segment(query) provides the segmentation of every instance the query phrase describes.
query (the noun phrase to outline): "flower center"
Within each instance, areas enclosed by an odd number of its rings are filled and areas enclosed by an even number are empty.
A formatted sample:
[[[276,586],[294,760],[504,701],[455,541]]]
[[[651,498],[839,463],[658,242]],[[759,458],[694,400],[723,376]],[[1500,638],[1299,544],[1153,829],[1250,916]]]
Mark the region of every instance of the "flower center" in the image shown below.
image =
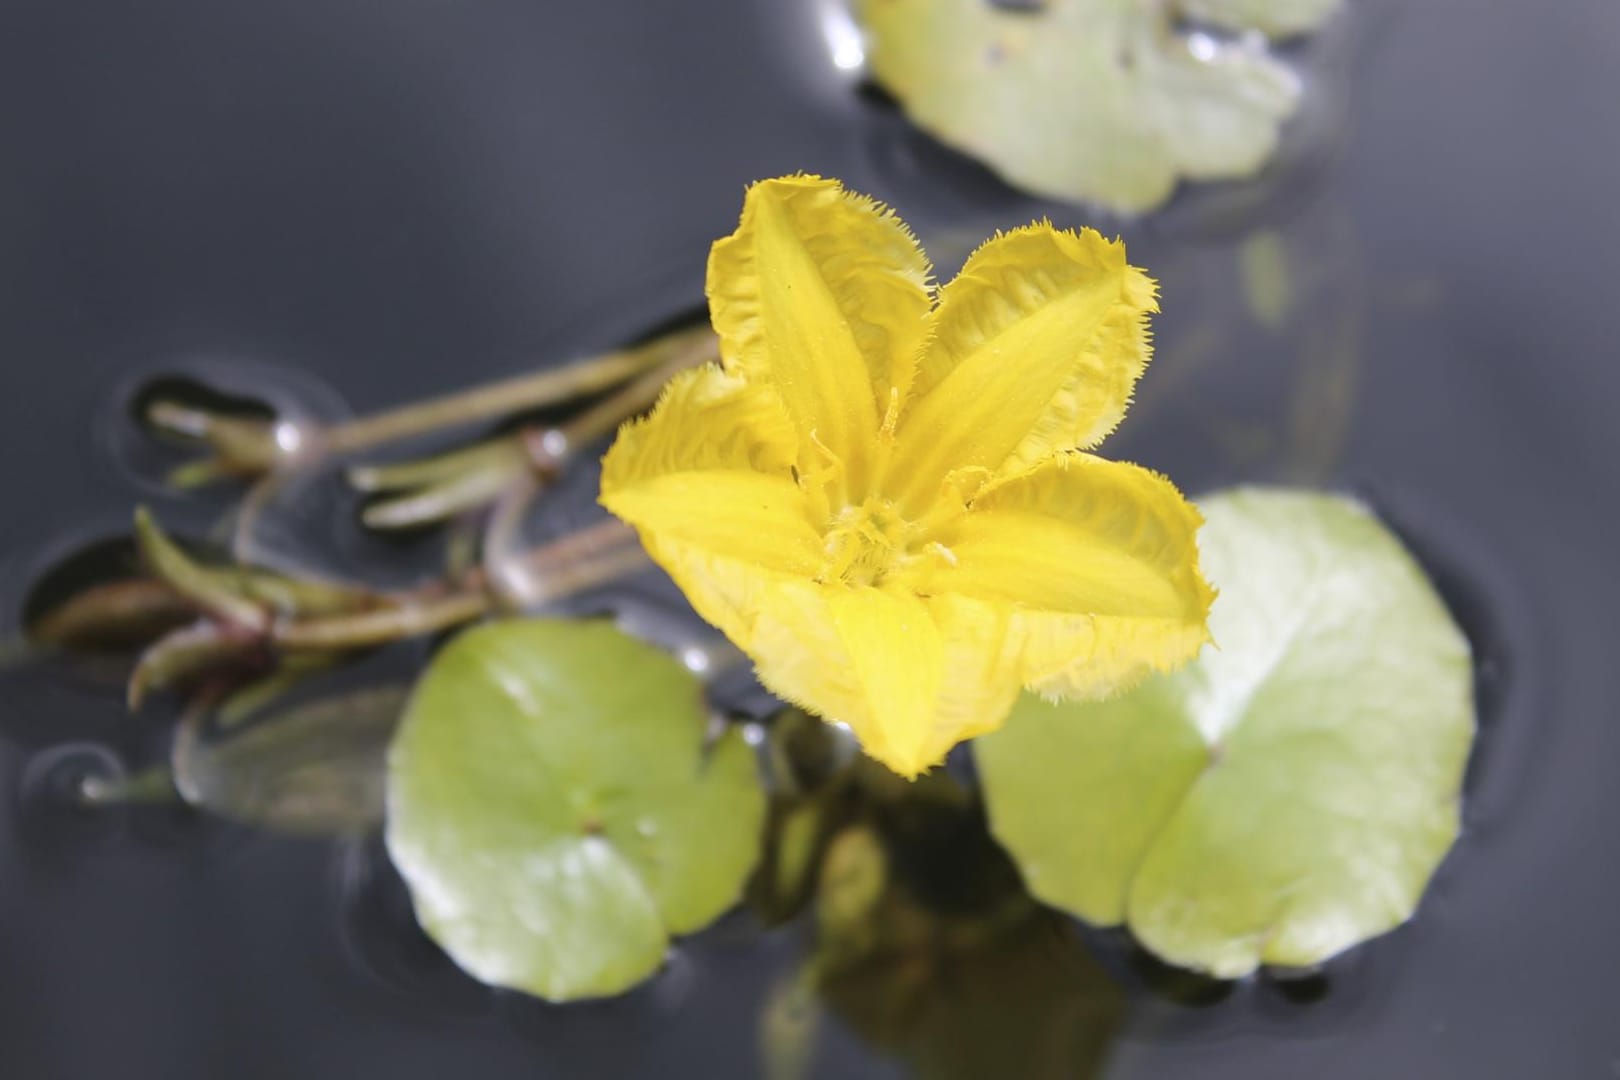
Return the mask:
[[[858,506],[845,506],[836,513],[824,531],[824,565],[817,578],[824,583],[842,582],[851,585],[877,586],[926,552],[923,530],[898,512],[890,500],[873,496]]]

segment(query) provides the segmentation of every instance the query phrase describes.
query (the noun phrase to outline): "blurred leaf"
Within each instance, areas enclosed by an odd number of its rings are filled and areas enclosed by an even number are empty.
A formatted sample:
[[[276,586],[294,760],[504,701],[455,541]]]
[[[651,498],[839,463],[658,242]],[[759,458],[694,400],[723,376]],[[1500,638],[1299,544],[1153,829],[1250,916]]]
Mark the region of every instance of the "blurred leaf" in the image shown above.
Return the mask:
[[[795,916],[808,900],[815,881],[820,856],[835,809],[830,800],[822,798],[786,799],[778,797],[772,800],[766,830],[766,838],[758,871],[749,885],[748,902],[757,915],[768,924],[781,923]]]
[[[151,691],[169,689],[200,680],[207,675],[229,670],[264,665],[268,659],[266,646],[255,634],[242,632],[230,625],[200,620],[193,624],[170,631],[142,652],[130,676],[126,691],[127,705],[132,712],[139,711]]]
[[[344,653],[291,653],[278,658],[273,669],[260,677],[235,686],[216,709],[212,720],[219,730],[228,730],[259,714],[312,677],[332,668],[344,658]]]
[[[1029,1080],[1069,1080],[1095,1076],[1125,1016],[1123,994],[1084,947],[1071,922],[1035,905],[986,831],[982,811],[976,806],[932,797],[886,804],[876,827],[856,826],[841,831],[830,843],[822,869],[817,903],[818,947],[813,963],[821,992],[831,1009],[875,1049],[900,1057],[917,1077],[932,1080],[974,1080],[1003,1076]]]
[[[153,579],[130,578],[94,584],[70,596],[31,621],[27,629],[28,638],[36,644],[73,651],[92,652],[125,652],[145,645],[195,619],[199,609],[166,584]]]
[[[1255,320],[1266,329],[1275,331],[1282,327],[1294,303],[1293,286],[1286,247],[1281,235],[1274,230],[1263,230],[1249,237],[1238,250],[1239,269],[1246,303]]]
[[[983,0],[859,0],[858,11],[868,33],[871,71],[921,128],[992,167],[1012,184],[1049,197],[1093,201],[1122,212],[1150,210],[1167,200],[1178,180],[1238,179],[1257,173],[1276,147],[1279,126],[1297,107],[1302,87],[1296,74],[1269,52],[1264,35],[1286,36],[1314,27],[1332,14],[1336,0],[1186,0],[1181,4],[1146,4],[1138,0],[1048,0],[1038,12],[1007,11]],[[1193,14],[1237,31],[1259,31],[1229,40],[1198,31],[1181,33],[1177,18]]]
[[[822,824],[822,808],[815,803],[802,803],[789,808],[783,816],[774,866],[775,874],[774,884],[777,895],[790,896],[803,889],[810,879]]]
[[[1034,908],[1027,918],[980,945],[954,949],[941,944],[907,952],[875,952],[823,974],[822,991],[832,1010],[874,1048],[899,1056],[918,1080],[984,1080],[989,1077],[1015,1077],[1019,1080],[1085,1080],[1099,1075],[1125,1016],[1123,994],[1087,950],[1073,926],[1046,911]]]
[[[1099,924],[1128,923],[1141,942],[1168,961],[1226,977],[1242,976],[1260,964],[1307,967],[1407,919],[1457,832],[1460,782],[1474,731],[1470,647],[1418,565],[1371,513],[1344,497],[1275,490],[1240,490],[1203,500],[1202,560],[1220,591],[1210,622],[1215,642],[1192,666],[1109,702],[1051,705],[1026,695],[1004,730],[980,740],[975,747],[994,833],[1011,850],[1035,896]]]
[[[195,606],[224,620],[249,629],[266,629],[272,615],[324,616],[365,612],[393,605],[391,599],[365,589],[311,578],[296,579],[255,566],[205,564],[166,534],[150,511],[142,506],[135,515],[135,540],[143,562],[154,575]]]
[[[854,826],[840,831],[829,843],[820,870],[816,913],[818,927],[825,938],[851,941],[873,922],[873,912],[888,887],[888,860],[881,840],[874,830],[865,826]]]
[[[197,722],[185,724],[176,738],[172,764],[175,785],[187,802],[231,820],[295,833],[345,834],[362,832],[382,823],[387,748],[401,718],[409,691],[403,687],[380,687],[330,697],[266,716],[239,733],[216,741],[204,738]]]
[[[828,724],[798,708],[787,707],[771,717],[767,735],[767,757],[770,767],[773,790],[792,795],[812,793],[824,788],[858,756],[858,745],[850,732]]]
[[[821,1005],[816,993],[813,968],[806,966],[793,971],[773,986],[761,1014],[761,1046],[764,1080],[803,1080],[809,1073],[821,1017]]]
[[[135,539],[143,562],[152,573],[202,610],[223,620],[251,630],[261,630],[268,622],[268,614],[254,598],[246,596],[230,577],[200,564],[165,532],[147,508],[141,507],[136,510],[134,522]]]
[[[442,651],[419,683],[389,760],[389,850],[413,894],[419,921],[462,967],[483,981],[562,1001],[625,991],[658,969],[670,935],[691,932],[709,923],[736,900],[758,856],[765,802],[752,750],[735,729],[705,747],[708,718],[700,682],[675,659],[604,624],[532,619],[488,624],[464,633]]]

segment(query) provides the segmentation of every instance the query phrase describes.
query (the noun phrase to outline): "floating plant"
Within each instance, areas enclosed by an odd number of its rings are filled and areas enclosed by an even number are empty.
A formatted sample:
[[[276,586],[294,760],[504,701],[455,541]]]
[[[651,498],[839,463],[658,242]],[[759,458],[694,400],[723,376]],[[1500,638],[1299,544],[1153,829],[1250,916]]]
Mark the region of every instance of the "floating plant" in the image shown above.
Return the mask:
[[[1119,212],[1149,211],[1168,200],[1178,180],[1239,180],[1253,175],[1271,158],[1282,124],[1298,107],[1303,89],[1298,74],[1270,51],[1271,42],[1303,34],[1321,25],[1338,8],[1338,0],[1186,0],[1153,4],[1136,0],[1050,0],[1016,7],[980,0],[858,0],[856,13],[868,36],[867,59],[873,76],[924,130],[987,164],[1014,185],[1048,197],[1092,202]]]
[[[1367,509],[1345,498],[1293,491],[1242,489],[1203,500],[1205,567],[1221,588],[1210,622],[1215,642],[1193,665],[1108,702],[1051,704],[1026,696],[1006,728],[974,745],[994,831],[1017,859],[1034,894],[1099,925],[1127,924],[1140,941],[1168,961],[1231,978],[1267,965],[1308,968],[1407,919],[1458,832],[1460,784],[1475,728],[1470,645],[1413,558]]]
[[[670,936],[698,931],[735,903],[758,856],[765,801],[752,751],[735,727],[708,745],[709,718],[700,682],[678,660],[603,623],[532,619],[498,622],[464,633],[442,651],[418,684],[389,759],[387,848],[411,888],[421,924],[464,969],[487,982],[558,1000],[613,994],[639,983],[661,964]]]
[[[172,478],[179,485],[238,479],[264,489],[341,463],[373,530],[480,520],[481,543],[457,543],[441,574],[402,590],[317,578],[176,541],[142,510],[132,533],[140,565],[30,614],[35,643],[53,648],[134,646],[128,699],[135,709],[166,695],[183,701],[169,770],[83,794],[99,804],[166,785],[197,808],[274,829],[352,834],[380,823],[424,930],[474,977],[556,1001],[620,993],[656,972],[675,937],[703,929],[745,894],[762,922],[813,914],[818,940],[803,971],[779,996],[780,1060],[791,1062],[806,989],[864,1021],[870,1038],[935,1075],[966,1075],[951,1033],[979,1020],[1016,1040],[1060,1038],[1073,1069],[1093,1068],[1120,1007],[1064,910],[1096,924],[1124,924],[1166,960],[1221,976],[1318,962],[1407,918],[1456,833],[1458,789],[1473,730],[1469,648],[1414,562],[1366,510],[1330,495],[1247,491],[1209,497],[1201,513],[1163,476],[1089,452],[1120,423],[1148,361],[1156,288],[1116,241],[1039,222],[990,239],[939,289],[920,247],[892,212],[830,180],[796,175],[753,185],[736,232],[713,246],[708,281],[711,320],[595,359],[385,413],[322,425],[151,399],[150,419],[206,451]],[[532,616],[580,592],[604,590],[597,614],[631,606],[612,590],[650,558],[787,702],[760,733],[717,718],[699,669],[602,618]],[[513,520],[617,431],[601,467],[600,501],[613,515],[526,550]],[[332,675],[403,640],[444,638],[419,679],[308,699]],[[1185,13],[1284,34],[1310,25],[1330,6],[1208,2]],[[378,448],[505,418],[498,433],[392,462],[369,459]],[[978,10],[973,19],[1069,18],[1085,9],[1114,31],[1148,34],[1118,8],[1055,2],[1039,17]],[[956,744],[975,738],[983,791],[935,769]],[[870,3],[882,73],[882,18],[901,18],[911,0]],[[1131,182],[1176,174],[1150,154]],[[889,1015],[861,1003],[873,995],[903,1005]],[[1287,295],[1257,311],[1285,318]],[[703,630],[684,649],[702,659]]]
[[[926,286],[931,268],[905,226],[886,209],[821,178],[803,176],[763,182],[749,189],[739,230],[713,247],[707,288],[724,361],[679,375],[648,419],[627,426],[603,463],[602,502],[638,528],[651,555],[674,577],[696,609],[753,659],[761,682],[782,697],[852,726],[868,754],[911,777],[938,763],[954,743],[999,728],[1022,685],[1074,696],[1101,697],[1192,657],[1203,643],[1210,593],[1198,570],[1194,538],[1198,516],[1165,477],[1086,453],[1118,425],[1149,355],[1148,315],[1156,309],[1154,282],[1126,262],[1123,244],[1038,223],[989,240],[935,296]]]

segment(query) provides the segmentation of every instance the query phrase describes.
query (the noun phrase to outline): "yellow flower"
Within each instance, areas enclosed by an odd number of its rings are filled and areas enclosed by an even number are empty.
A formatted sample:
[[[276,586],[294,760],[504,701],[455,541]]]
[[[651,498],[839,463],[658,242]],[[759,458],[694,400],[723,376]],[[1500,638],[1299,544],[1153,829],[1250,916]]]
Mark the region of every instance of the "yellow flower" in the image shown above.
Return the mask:
[[[760,680],[777,695],[851,727],[869,755],[910,777],[940,761],[953,744],[1000,727],[1022,686],[1057,696],[1102,696],[1191,658],[1204,642],[1212,593],[1198,570],[1195,537],[1201,518],[1165,478],[1083,452],[1116,427],[1150,355],[1147,316],[1157,309],[1154,282],[1125,261],[1123,244],[1038,223],[989,240],[937,294],[929,286],[930,267],[907,228],[883,206],[815,176],[764,180],[748,190],[738,230],[712,247],[706,289],[724,360],[675,378],[649,417],[626,425],[604,461],[600,500],[631,525],[699,612],[753,659]]]

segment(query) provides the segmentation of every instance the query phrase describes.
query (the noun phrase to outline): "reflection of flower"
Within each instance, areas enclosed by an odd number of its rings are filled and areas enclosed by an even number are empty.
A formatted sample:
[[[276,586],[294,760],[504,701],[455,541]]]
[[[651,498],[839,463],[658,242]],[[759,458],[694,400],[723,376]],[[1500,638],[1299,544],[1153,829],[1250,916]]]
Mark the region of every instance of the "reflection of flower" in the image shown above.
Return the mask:
[[[713,246],[707,291],[724,361],[678,376],[649,417],[625,426],[603,464],[602,502],[633,526],[694,605],[754,660],[760,678],[774,693],[852,727],[867,752],[903,775],[914,775],[938,762],[954,743],[1001,726],[1021,686],[1063,696],[1099,696],[1190,658],[1202,646],[1211,594],[1196,565],[1197,512],[1160,475],[1082,453],[1116,426],[1149,356],[1147,315],[1156,309],[1153,281],[1126,263],[1122,244],[1040,223],[995,238],[975,252],[956,279],[931,296],[928,263],[905,226],[883,207],[820,178],[801,176],[761,182],[748,191],[739,229]]]

